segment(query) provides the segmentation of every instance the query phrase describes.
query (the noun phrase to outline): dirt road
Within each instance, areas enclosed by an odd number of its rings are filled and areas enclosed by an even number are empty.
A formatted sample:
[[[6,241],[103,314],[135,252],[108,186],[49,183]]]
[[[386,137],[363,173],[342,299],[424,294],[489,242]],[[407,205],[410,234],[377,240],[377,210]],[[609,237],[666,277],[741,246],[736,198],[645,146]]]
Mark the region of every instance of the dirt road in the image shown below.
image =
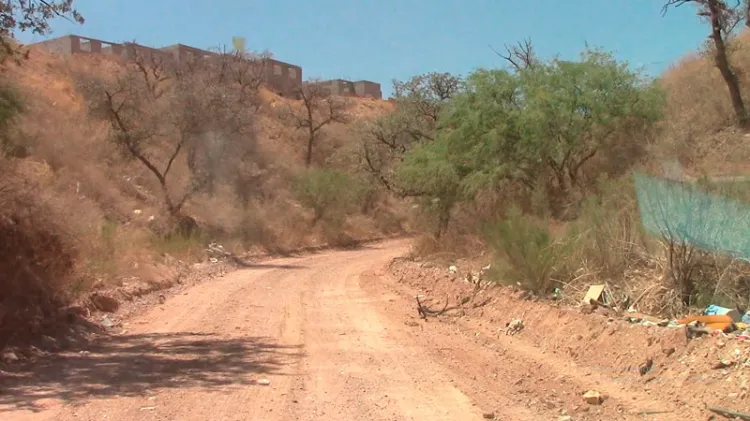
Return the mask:
[[[0,391],[0,420],[356,420],[479,420],[493,416],[500,420],[556,420],[565,416],[569,402],[581,402],[578,389],[566,396],[565,387],[545,382],[559,369],[559,381],[577,389],[576,377],[565,364],[548,364],[531,350],[510,346],[505,339],[490,346],[466,338],[454,324],[419,320],[408,292],[400,290],[384,275],[387,262],[407,251],[408,242],[394,241],[350,251],[325,253],[301,258],[278,259],[201,284],[167,299],[165,303],[127,321],[124,332],[102,341],[84,352],[70,353],[3,379]],[[658,406],[647,393],[625,392],[610,404],[575,415],[572,419],[682,419],[676,412],[659,418],[627,415],[631,407]],[[606,378],[592,380],[606,388]]]

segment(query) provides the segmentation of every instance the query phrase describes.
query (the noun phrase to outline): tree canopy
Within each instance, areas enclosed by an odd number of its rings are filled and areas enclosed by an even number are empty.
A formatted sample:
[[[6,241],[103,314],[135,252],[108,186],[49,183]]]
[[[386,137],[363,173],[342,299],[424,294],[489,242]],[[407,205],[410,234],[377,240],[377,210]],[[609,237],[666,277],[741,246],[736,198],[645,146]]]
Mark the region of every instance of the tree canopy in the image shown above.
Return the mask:
[[[587,48],[578,61],[556,59],[510,70],[477,70],[468,77],[465,89],[444,106],[438,119],[435,139],[410,150],[397,170],[399,180],[406,189],[418,190],[446,202],[456,201],[462,194],[466,199],[482,189],[496,188],[505,182],[512,182],[531,189],[539,183],[547,183],[563,193],[582,185],[581,174],[583,166],[600,152],[613,147],[619,142],[638,142],[639,131],[651,126],[661,118],[663,99],[660,89],[645,77],[608,53]]]

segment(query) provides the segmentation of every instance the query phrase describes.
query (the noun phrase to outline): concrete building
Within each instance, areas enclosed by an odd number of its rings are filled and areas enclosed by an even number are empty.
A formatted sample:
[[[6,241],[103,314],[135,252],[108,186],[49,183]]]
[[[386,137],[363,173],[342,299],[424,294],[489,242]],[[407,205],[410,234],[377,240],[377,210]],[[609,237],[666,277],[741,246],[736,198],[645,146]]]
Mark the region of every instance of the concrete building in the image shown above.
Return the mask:
[[[180,61],[192,58],[204,58],[217,55],[217,53],[181,44],[176,44],[158,49],[131,42],[119,43],[110,42],[76,35],[68,35],[61,37],[33,44],[32,47],[44,49],[53,53],[61,55],[92,54],[99,54],[126,60],[134,58],[137,54],[143,57],[165,59],[172,59]],[[302,82],[302,67],[273,59],[262,59],[259,73],[263,75],[265,86],[281,96],[292,97]]]
[[[382,99],[382,94],[380,84],[374,82],[362,80],[354,82],[342,79],[335,79],[318,82],[318,84],[325,89],[332,95],[347,96],[369,97],[378,99]]]
[[[382,93],[380,84],[373,82],[364,80],[360,80],[355,82],[354,83],[356,95],[362,97],[369,97],[377,99],[382,99]]]
[[[268,87],[279,95],[285,97],[295,97],[298,88],[302,85],[302,68],[299,66],[283,62],[273,59],[263,59],[262,64],[265,76],[265,82]]]
[[[187,60],[199,59],[218,55],[217,53],[181,44],[176,44],[160,48],[158,49],[162,51],[168,52],[179,62]]]
[[[69,35],[33,44],[32,47],[40,48],[53,53],[61,55],[82,54],[90,53],[91,54],[103,54],[119,56],[124,52],[123,45],[106,41],[74,35]]]

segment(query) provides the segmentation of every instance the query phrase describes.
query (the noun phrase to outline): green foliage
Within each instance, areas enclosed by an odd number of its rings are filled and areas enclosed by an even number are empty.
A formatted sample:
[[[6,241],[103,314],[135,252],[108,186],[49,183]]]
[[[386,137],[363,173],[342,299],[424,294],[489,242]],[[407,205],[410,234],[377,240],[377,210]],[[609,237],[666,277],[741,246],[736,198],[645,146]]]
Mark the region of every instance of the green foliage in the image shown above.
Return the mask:
[[[342,223],[345,216],[360,209],[363,200],[367,192],[367,184],[358,178],[341,171],[326,169],[312,169],[301,172],[293,180],[293,192],[302,205],[314,211],[313,224],[321,220],[331,223]]]
[[[638,208],[634,184],[631,177],[610,180],[601,176],[596,185],[595,193],[584,201],[579,218],[570,229],[572,237],[576,238],[576,259],[590,269],[610,278],[614,279],[621,278],[626,268],[642,259],[644,250],[648,247],[646,234],[643,229],[638,212]]]
[[[661,117],[663,97],[654,85],[648,83],[639,73],[629,70],[626,63],[619,63],[611,55],[595,51],[585,51],[580,61],[574,62],[557,59],[512,73],[505,70],[480,70],[469,76],[467,92],[454,100],[440,125],[442,132],[441,139],[455,157],[455,164],[468,174],[463,183],[470,191],[505,180],[519,181],[532,186],[539,178],[539,174],[545,167],[556,175],[561,188],[578,182],[581,166],[602,149],[612,146],[611,141],[624,141],[618,134],[623,132],[636,133],[636,129],[649,127]]]
[[[365,122],[358,127],[358,134],[361,140],[360,164],[363,170],[385,188],[402,195],[409,195],[408,191],[403,191],[395,180],[394,167],[400,161],[402,156],[414,147],[423,143],[434,141],[436,125],[443,110],[452,99],[464,89],[464,83],[460,77],[446,73],[429,73],[415,76],[404,82],[394,81],[394,95],[397,105],[395,110],[387,115]]]
[[[661,91],[639,73],[629,69],[627,63],[618,62],[609,54],[594,50],[586,50],[579,61],[567,61],[556,59],[513,71],[503,70],[477,70],[469,76],[464,89],[442,106],[433,142],[425,142],[409,150],[397,170],[399,183],[405,190],[443,203],[443,212],[462,200],[471,199],[481,192],[496,190],[510,185],[522,187],[534,204],[552,203],[545,192],[548,187],[563,196],[571,196],[574,188],[583,188],[582,166],[595,156],[633,143],[633,138],[651,128],[661,117],[664,98]]]
[[[22,147],[14,142],[9,133],[10,129],[19,115],[25,111],[25,106],[22,97],[15,87],[7,83],[0,84],[0,152],[6,155],[16,156],[22,153]]]
[[[194,230],[189,233],[174,233],[165,236],[155,235],[151,238],[151,247],[156,253],[171,255],[177,257],[183,257],[188,260],[193,260],[202,257],[205,253],[205,247],[209,241],[209,237],[205,232],[198,230]]]
[[[8,0],[0,3],[0,12],[2,16],[0,23],[0,64],[9,58],[19,59],[21,48],[13,40],[17,31],[23,32],[30,31],[35,34],[45,35],[52,31],[48,21],[60,17],[79,24],[84,24],[84,18],[73,6],[73,0]]]
[[[484,233],[486,242],[498,258],[499,275],[501,283],[516,284],[529,291],[538,294],[545,294],[551,292],[555,287],[560,278],[566,276],[567,265],[574,248],[574,242],[566,238],[559,240],[554,239],[545,225],[532,217],[522,214],[518,208],[513,207],[509,210],[506,220],[486,226]]]
[[[398,184],[415,196],[422,198],[420,209],[435,220],[435,236],[440,237],[447,227],[450,220],[450,213],[456,203],[460,198],[460,176],[455,167],[451,164],[441,143],[433,143],[418,146],[405,156],[397,171]]]

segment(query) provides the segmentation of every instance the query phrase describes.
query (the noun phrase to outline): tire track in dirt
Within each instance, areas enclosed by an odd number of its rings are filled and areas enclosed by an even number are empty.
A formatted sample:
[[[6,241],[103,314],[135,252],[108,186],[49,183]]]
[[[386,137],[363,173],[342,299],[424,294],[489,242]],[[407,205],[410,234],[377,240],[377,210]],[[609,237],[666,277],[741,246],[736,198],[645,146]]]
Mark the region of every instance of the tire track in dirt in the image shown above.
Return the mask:
[[[70,353],[37,366],[27,367],[0,383],[0,419],[34,421],[45,420],[285,420],[478,420],[491,411],[498,419],[523,421],[555,419],[579,401],[582,389],[595,388],[612,395],[605,405],[574,413],[574,420],[632,420],[645,418],[629,414],[634,409],[666,408],[677,411],[680,407],[649,398],[647,391],[617,390],[617,381],[568,361],[563,356],[546,354],[517,337],[490,337],[488,330],[462,322],[418,321],[409,289],[386,276],[384,266],[407,250],[408,241],[393,241],[352,251],[323,253],[303,258],[277,259],[259,268],[237,271],[223,278],[198,285],[127,322],[126,331],[92,346],[87,354]],[[674,420],[695,414],[688,412],[661,415],[647,419]],[[270,380],[268,387],[254,383],[261,378]]]

